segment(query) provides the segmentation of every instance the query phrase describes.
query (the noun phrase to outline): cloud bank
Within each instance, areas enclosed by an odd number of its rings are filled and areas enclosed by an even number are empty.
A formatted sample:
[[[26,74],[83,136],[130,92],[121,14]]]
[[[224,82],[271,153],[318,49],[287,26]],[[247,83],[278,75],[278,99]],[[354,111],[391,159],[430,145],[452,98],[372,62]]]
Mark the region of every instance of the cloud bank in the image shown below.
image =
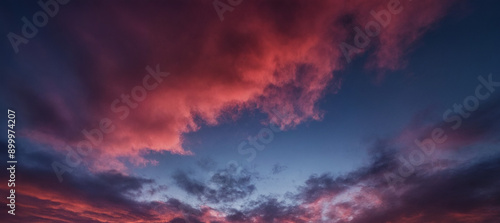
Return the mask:
[[[343,42],[353,45],[356,38],[356,27],[362,28],[374,19],[370,12],[380,12],[394,6],[400,9],[400,13],[393,15],[388,23],[364,50],[371,58],[366,65],[376,69],[396,69],[404,66],[404,55],[415,40],[442,18],[452,1],[375,1],[357,0],[353,1],[244,1],[221,22],[210,4],[203,1],[188,2],[180,1],[120,1],[119,5],[112,2],[86,1],[69,3],[51,24],[56,30],[46,30],[52,39],[59,40],[57,45],[32,43],[23,50],[23,55],[38,58],[43,54],[45,59],[31,65],[46,77],[33,84],[38,87],[30,89],[22,86],[13,86],[20,102],[36,98],[36,103],[18,104],[23,110],[40,112],[27,115],[30,130],[26,134],[34,140],[49,144],[61,151],[65,151],[65,144],[75,147],[86,138],[81,131],[98,129],[102,118],[109,119],[114,130],[109,134],[104,134],[102,142],[97,145],[86,159],[96,170],[125,169],[125,165],[116,158],[124,158],[136,165],[154,164],[155,160],[147,160],[141,155],[146,151],[162,151],[187,155],[193,153],[183,147],[183,134],[196,131],[205,125],[216,125],[225,120],[236,120],[243,110],[257,110],[269,115],[269,121],[285,128],[293,127],[308,120],[321,120],[323,113],[316,104],[327,93],[334,93],[341,88],[341,77],[335,74],[346,66],[346,59],[338,46]],[[156,84],[153,78],[144,81],[147,66],[170,74],[151,91],[141,92],[134,88],[145,83],[148,87]],[[286,119],[271,119],[276,108],[289,114]],[[58,70],[56,62],[66,68]]]

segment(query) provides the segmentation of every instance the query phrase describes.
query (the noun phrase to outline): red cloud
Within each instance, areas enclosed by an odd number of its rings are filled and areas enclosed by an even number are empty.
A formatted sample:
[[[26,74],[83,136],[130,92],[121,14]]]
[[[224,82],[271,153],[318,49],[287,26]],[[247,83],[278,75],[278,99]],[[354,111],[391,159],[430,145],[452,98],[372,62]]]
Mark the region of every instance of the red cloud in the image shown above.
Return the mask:
[[[33,128],[29,135],[36,139],[44,138],[41,132],[56,139],[46,140],[52,144],[56,141],[60,142],[58,148],[64,151],[63,141],[77,151],[78,143],[86,138],[80,130],[98,129],[100,121],[104,118],[111,119],[114,130],[108,134],[103,134],[103,141],[94,146],[90,156],[100,161],[97,169],[123,169],[121,162],[108,162],[117,157],[128,157],[134,164],[145,164],[149,162],[140,156],[142,150],[166,151],[178,154],[192,154],[183,147],[183,134],[197,130],[204,125],[217,125],[225,115],[236,119],[241,109],[257,109],[272,116],[275,108],[287,114],[286,118],[271,120],[283,128],[291,127],[308,120],[319,120],[323,116],[316,103],[329,91],[337,91],[340,87],[340,78],[333,74],[345,65],[345,59],[338,46],[342,41],[353,45],[354,27],[362,27],[374,19],[369,12],[384,10],[390,1],[377,1],[358,0],[354,1],[246,1],[241,4],[221,22],[209,3],[203,2],[127,2],[119,6],[103,3],[76,2],[68,7],[65,22],[57,27],[64,31],[65,39],[60,45],[70,50],[72,56],[63,61],[75,66],[72,74],[83,92],[67,92],[65,96],[52,97],[45,102],[57,107],[61,117],[73,117],[67,123],[76,123],[69,130],[67,125],[56,126],[51,122]],[[371,64],[376,68],[393,69],[401,67],[401,58],[406,50],[417,38],[443,15],[449,1],[416,1],[410,2],[401,0],[403,11],[393,17],[389,25],[383,28],[379,36],[372,38],[370,47],[375,48]],[[133,93],[134,87],[143,85],[147,66],[155,67],[158,63],[161,71],[170,73],[156,88],[147,92],[143,102],[132,101],[137,107],[128,105],[121,96]],[[81,106],[68,106],[76,101],[85,104],[85,110],[80,110]],[[151,79],[147,82],[150,86],[155,82]]]

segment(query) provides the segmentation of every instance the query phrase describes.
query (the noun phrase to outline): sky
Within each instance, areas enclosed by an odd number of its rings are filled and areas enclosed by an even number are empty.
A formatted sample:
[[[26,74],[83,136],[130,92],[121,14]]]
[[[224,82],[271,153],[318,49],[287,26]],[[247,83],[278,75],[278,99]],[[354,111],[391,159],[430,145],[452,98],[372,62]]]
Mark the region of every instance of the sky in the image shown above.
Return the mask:
[[[7,205],[13,199],[6,198],[0,216],[7,222],[133,222],[212,223],[218,222],[293,223],[299,222],[352,223],[453,223],[500,222],[500,56],[500,14],[498,1],[446,0],[353,0],[345,1],[255,0],[191,0],[102,1],[62,0],[20,1],[8,0],[0,3],[0,29],[4,36],[0,56],[1,88],[0,109],[15,111],[15,126],[3,128],[14,130],[15,142],[8,141],[8,134],[0,139],[3,148],[0,193],[7,198],[15,188],[15,207]],[[15,185],[7,184],[11,177],[8,146],[15,143]],[[8,123],[9,116],[4,114],[3,123]]]

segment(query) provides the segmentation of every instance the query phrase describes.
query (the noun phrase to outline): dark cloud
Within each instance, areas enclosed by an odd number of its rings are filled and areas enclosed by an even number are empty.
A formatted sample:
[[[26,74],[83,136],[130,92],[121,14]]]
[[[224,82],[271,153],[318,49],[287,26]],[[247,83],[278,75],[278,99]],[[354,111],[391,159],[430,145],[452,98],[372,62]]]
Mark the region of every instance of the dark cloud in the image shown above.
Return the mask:
[[[482,160],[470,161],[472,163],[466,163],[457,168],[447,170],[430,175],[417,175],[411,178],[406,183],[408,189],[403,193],[399,195],[390,193],[390,189],[383,197],[384,206],[367,210],[361,215],[357,216],[353,222],[383,222],[400,221],[401,219],[408,218],[413,222],[428,222],[432,221],[447,222],[457,222],[459,219],[462,222],[494,222],[500,219],[500,187],[500,178],[497,173],[500,171],[500,155],[492,158]],[[396,205],[388,205],[392,202],[398,203]]]
[[[196,220],[198,219],[194,219],[188,218],[189,219],[180,218],[176,218],[172,220],[167,223],[201,223],[203,222]]]
[[[271,171],[273,175],[274,174],[275,175],[280,173],[286,170],[288,167],[284,165],[281,165],[278,163],[274,165]]]
[[[487,142],[500,142],[497,134],[500,130],[500,94],[494,94],[484,102],[481,102],[478,109],[470,113],[469,117],[463,119],[462,124],[460,127],[453,131],[449,131],[449,136],[456,140],[459,140],[463,143],[471,144],[478,141]],[[499,75],[493,75],[494,81],[496,77],[496,80],[500,79]],[[448,122],[448,128],[450,128],[450,124]]]
[[[297,205],[291,205],[277,199],[271,196],[260,196],[259,198],[246,204],[244,210],[240,210],[232,209],[228,210],[228,214],[225,219],[228,222],[298,222],[308,222],[306,219],[310,217],[305,209]]]
[[[252,217],[257,218],[259,222],[284,222],[288,221],[295,222],[307,222],[304,217],[307,217],[306,211],[302,208],[298,206],[294,205],[289,205],[282,201],[278,201],[276,198],[268,197],[261,197],[258,201],[250,202],[249,206],[252,207],[248,211],[248,215]]]
[[[188,174],[182,171],[178,171],[172,176],[175,181],[177,186],[178,186],[190,194],[199,196],[200,198],[204,194],[206,190],[208,190],[204,184],[200,181],[195,180],[190,178]]]
[[[306,202],[313,202],[322,197],[326,195],[331,193],[336,194],[341,192],[346,189],[348,185],[342,183],[343,179],[339,178],[335,178],[328,174],[323,174],[319,176],[313,175],[305,182],[305,186],[301,187],[300,190],[299,197]]]
[[[229,222],[248,222],[250,218],[258,222],[324,222],[320,219],[330,219],[325,222],[381,222],[442,222],[446,223],[459,222],[469,223],[476,222],[497,222],[500,217],[500,178],[497,173],[500,169],[500,156],[472,160],[468,163],[464,163],[456,167],[426,174],[414,174],[404,182],[405,191],[396,192],[386,186],[385,179],[375,174],[363,177],[353,174],[349,174],[343,177],[334,177],[328,174],[310,176],[292,202],[284,202],[272,197],[263,197],[247,203],[244,210],[231,209],[225,220]],[[347,202],[334,202],[333,200],[348,193],[351,199]],[[368,171],[364,170],[356,173],[376,173],[377,171]],[[358,192],[346,192],[354,188],[359,188]],[[373,164],[370,168],[378,168]]]
[[[228,210],[228,215],[226,216],[226,220],[230,222],[246,222],[250,221],[248,220],[249,218],[241,211],[235,209],[232,209]]]
[[[255,173],[252,173],[245,169],[237,170],[231,167],[226,167],[228,168],[218,170],[211,176],[207,182],[204,182],[193,179],[185,172],[181,171],[178,171],[172,176],[178,186],[190,194],[195,196],[202,201],[207,201],[212,203],[227,202],[233,202],[251,195],[256,189],[255,185],[253,183],[256,176]]]
[[[16,165],[16,216],[6,215],[6,211],[1,214],[11,222],[37,222],[42,221],[65,222],[93,222],[116,221],[135,221],[148,219],[152,221],[159,219],[150,210],[148,202],[140,202],[136,200],[148,186],[158,186],[155,180],[127,175],[114,171],[104,172],[93,174],[81,169],[75,169],[72,175],[68,175],[62,183],[58,181],[51,167],[51,163],[56,160],[63,159],[63,157],[33,149],[29,152],[19,151],[19,163],[26,162],[27,165]],[[1,187],[1,192],[7,194],[8,189],[6,185]],[[6,172],[2,170],[1,177],[7,179]]]

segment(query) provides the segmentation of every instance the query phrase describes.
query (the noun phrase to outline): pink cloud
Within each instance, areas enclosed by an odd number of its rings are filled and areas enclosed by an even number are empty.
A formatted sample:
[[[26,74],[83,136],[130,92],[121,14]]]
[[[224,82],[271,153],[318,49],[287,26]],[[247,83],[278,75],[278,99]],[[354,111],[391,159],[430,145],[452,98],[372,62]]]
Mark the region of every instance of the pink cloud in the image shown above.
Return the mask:
[[[188,155],[193,153],[183,147],[183,134],[196,131],[204,125],[217,125],[223,117],[237,118],[240,111],[246,109],[256,109],[267,114],[272,118],[274,109],[279,109],[288,115],[282,119],[269,119],[283,128],[289,128],[309,120],[320,120],[324,115],[316,104],[327,92],[335,92],[340,89],[340,78],[333,73],[345,67],[345,59],[338,46],[339,42],[352,42],[352,27],[365,24],[373,19],[369,11],[384,9],[389,1],[371,1],[357,0],[345,2],[313,1],[245,1],[221,21],[208,3],[129,2],[119,6],[106,3],[96,3],[99,7],[84,2],[74,3],[64,23],[58,24],[69,41],[60,44],[69,48],[77,60],[67,59],[74,64],[73,76],[83,85],[84,98],[75,98],[71,95],[50,98],[64,117],[73,117],[71,113],[80,115],[75,122],[86,123],[71,129],[56,129],[51,126],[35,126],[29,134],[33,139],[40,139],[42,134],[50,135],[67,144],[74,147],[84,138],[80,131],[98,128],[101,118],[110,118],[116,128],[113,132],[105,135],[102,143],[95,147],[91,157],[101,163],[98,169],[125,168],[118,162],[103,161],[124,156],[136,165],[143,165],[156,162],[143,159],[140,153],[146,149]],[[381,69],[396,69],[401,67],[401,59],[410,45],[444,14],[449,2],[419,1],[409,2],[401,1],[405,8],[381,33],[372,43],[376,49],[369,64]],[[123,94],[129,94],[135,86],[141,85],[146,72],[144,67],[160,65],[161,71],[171,73],[155,89],[147,92],[147,97],[121,121],[119,116],[124,114],[113,112],[109,105]],[[72,109],[62,103],[77,100],[88,107],[85,111]],[[344,21],[348,17],[352,18],[352,22]]]

